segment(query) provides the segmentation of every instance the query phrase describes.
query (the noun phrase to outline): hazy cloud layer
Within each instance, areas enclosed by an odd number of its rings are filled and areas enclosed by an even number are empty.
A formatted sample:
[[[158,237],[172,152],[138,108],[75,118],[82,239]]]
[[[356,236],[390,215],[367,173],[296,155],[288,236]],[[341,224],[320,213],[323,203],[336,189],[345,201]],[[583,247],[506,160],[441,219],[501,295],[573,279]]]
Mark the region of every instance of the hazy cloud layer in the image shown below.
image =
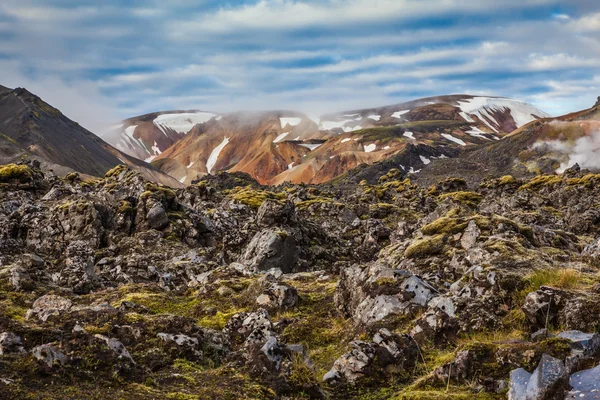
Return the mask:
[[[526,100],[555,115],[591,106],[600,92],[600,3],[586,0],[485,0],[429,0],[426,5],[418,0],[319,0],[145,1],[3,0],[0,7],[0,84],[11,87],[25,86],[56,105],[66,114],[96,132],[116,119],[162,109],[193,108],[217,111],[244,109],[297,109],[315,117],[331,111],[388,104],[425,96],[454,93],[492,94]]]

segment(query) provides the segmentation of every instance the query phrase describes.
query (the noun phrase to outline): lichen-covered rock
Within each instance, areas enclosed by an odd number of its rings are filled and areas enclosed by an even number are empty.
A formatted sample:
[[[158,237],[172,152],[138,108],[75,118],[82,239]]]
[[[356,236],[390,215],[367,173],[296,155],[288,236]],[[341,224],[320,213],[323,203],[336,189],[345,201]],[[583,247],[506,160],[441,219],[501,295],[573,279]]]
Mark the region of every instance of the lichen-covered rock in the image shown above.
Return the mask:
[[[569,382],[571,389],[564,398],[568,400],[584,399],[582,400],[596,399],[599,397],[600,389],[600,365],[593,368],[575,373],[570,378]]]
[[[158,336],[169,350],[173,350],[176,356],[191,360],[200,361],[202,360],[203,354],[200,348],[200,344],[198,339],[182,334],[175,335],[166,333],[158,333]]]
[[[63,366],[69,362],[68,357],[63,354],[58,348],[51,344],[45,344],[33,348],[31,352],[33,357],[42,365],[49,369],[53,369],[57,367]]]
[[[60,315],[69,312],[69,311],[73,305],[72,301],[63,297],[54,295],[46,295],[37,299],[33,304],[32,309],[28,310],[27,315],[27,319],[36,318],[42,322],[46,322],[51,317]]]
[[[364,378],[381,378],[382,371],[400,371],[412,368],[417,360],[419,350],[413,339],[407,335],[395,335],[386,329],[382,329],[373,337],[373,342],[355,341],[351,342],[352,350],[336,360],[331,370],[324,375],[323,380],[331,384],[343,382],[355,384]]]
[[[533,373],[529,374],[525,371],[521,369],[511,372],[511,381],[509,387],[509,400],[548,400],[564,398],[564,392],[567,384],[568,376],[562,361],[545,354],[544,354],[539,364]]]
[[[11,332],[4,332],[0,334],[0,355],[13,354],[21,354],[26,353],[22,343],[22,339],[18,336]]]
[[[115,355],[117,359],[121,361],[125,361],[135,365],[135,362],[126,348],[120,341],[114,338],[110,338],[104,335],[96,334],[94,337],[105,344]]]
[[[239,263],[246,265],[250,271],[256,272],[261,271],[266,271],[273,268],[279,268],[285,273],[294,272],[298,261],[298,251],[294,237],[286,231],[271,229],[266,229],[259,232],[253,237],[240,259]]]
[[[257,282],[260,288],[260,294],[256,299],[256,303],[260,306],[269,309],[288,309],[294,307],[298,302],[298,294],[296,288],[288,284],[279,281],[272,274],[267,274]]]

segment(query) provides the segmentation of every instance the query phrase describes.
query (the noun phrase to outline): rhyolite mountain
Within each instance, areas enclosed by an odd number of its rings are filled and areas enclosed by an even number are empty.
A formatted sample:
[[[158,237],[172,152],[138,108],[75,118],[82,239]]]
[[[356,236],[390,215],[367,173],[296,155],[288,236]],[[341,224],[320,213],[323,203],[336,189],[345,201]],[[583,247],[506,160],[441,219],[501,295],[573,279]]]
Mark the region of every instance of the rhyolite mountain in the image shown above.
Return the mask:
[[[140,171],[148,179],[178,187],[180,183],[151,165],[122,153],[89,131],[67,117],[58,110],[24,88],[10,89],[0,86],[0,161],[9,162],[18,159],[24,154],[36,158],[46,167],[63,174],[69,171],[74,171],[93,176],[102,176],[109,170],[120,164],[125,164]]]
[[[500,141],[476,148],[466,149],[456,158],[442,160],[426,167],[415,179],[425,182],[433,182],[452,176],[458,176],[475,185],[479,184],[484,178],[510,176],[521,178],[545,174],[561,173],[577,164],[581,168],[595,171],[600,169],[600,159],[597,154],[600,147],[600,105],[596,105],[588,109],[553,118],[545,118],[526,125],[506,136]]]
[[[155,149],[150,158],[160,169],[186,184],[206,174],[218,171],[246,172],[262,184],[279,184],[285,182],[325,183],[363,164],[373,164],[390,158],[416,146],[424,145],[428,150],[415,159],[397,166],[407,172],[420,170],[431,162],[432,157],[451,157],[459,148],[477,146],[498,140],[514,130],[536,119],[549,116],[545,113],[526,103],[504,98],[460,95],[426,98],[385,107],[343,112],[322,116],[318,125],[303,114],[289,111],[252,112],[224,114],[210,118],[204,114],[206,121],[198,124],[182,139],[167,149],[161,148],[154,137],[165,138],[164,130],[158,130],[156,117],[153,113],[147,119],[152,119],[149,129],[159,132],[147,140],[143,139],[145,130],[141,129],[139,124],[132,130],[133,125],[126,129],[130,144],[145,141],[142,147]]]
[[[176,142],[184,137],[196,125],[207,121],[218,116],[213,113],[196,110],[177,110],[151,113],[127,119],[104,135],[116,148],[130,155],[149,162]]]

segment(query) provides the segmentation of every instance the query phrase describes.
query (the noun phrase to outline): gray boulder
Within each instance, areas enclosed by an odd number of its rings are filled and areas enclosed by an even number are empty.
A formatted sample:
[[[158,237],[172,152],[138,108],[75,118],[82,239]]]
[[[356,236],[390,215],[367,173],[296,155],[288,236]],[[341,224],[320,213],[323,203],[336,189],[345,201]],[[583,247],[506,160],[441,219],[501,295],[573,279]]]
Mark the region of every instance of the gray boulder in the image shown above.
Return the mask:
[[[0,334],[0,355],[13,354],[22,354],[26,352],[22,344],[22,341],[20,337],[11,332],[4,332]]]
[[[26,317],[27,320],[34,318],[44,322],[48,320],[48,318],[66,313],[72,308],[73,304],[71,300],[55,295],[46,295],[37,299],[33,304],[32,309],[28,310]]]
[[[147,207],[146,220],[150,228],[158,230],[165,228],[169,224],[169,219],[167,214],[162,204],[159,202],[149,198]]]
[[[103,335],[97,334],[93,337],[104,343],[111,349],[118,359],[127,361],[135,365],[135,362],[126,348],[119,340],[112,338],[107,337]]]
[[[393,334],[388,329],[380,329],[374,336],[372,342],[356,341],[351,342],[352,350],[336,360],[331,370],[324,375],[323,380],[328,383],[332,384],[341,382],[354,383],[365,377],[379,375],[384,371],[407,370],[413,367],[419,351],[416,343],[410,336]]]
[[[182,334],[175,335],[166,333],[158,333],[157,337],[161,339],[167,348],[176,353],[176,356],[183,357],[189,360],[200,361],[202,360],[203,354],[200,348],[200,344],[198,339]]]
[[[575,373],[570,378],[569,384],[570,382],[571,390],[566,394],[566,399],[570,400],[581,399],[585,400],[592,399],[600,399],[600,365],[594,368]]]
[[[45,366],[50,369],[54,368],[58,366],[64,366],[68,361],[68,357],[59,351],[54,345],[50,344],[43,344],[32,349],[32,356],[41,364]]]
[[[294,272],[298,259],[299,254],[294,237],[287,232],[274,229],[266,229],[257,233],[252,239],[239,260],[239,263],[246,265],[249,270],[253,272],[266,271],[273,268],[279,268],[285,273],[289,273]]]
[[[509,386],[509,400],[547,400],[563,398],[568,376],[563,362],[544,353],[538,366],[532,374],[528,374],[526,370],[520,369],[512,371],[510,376],[511,380]]]

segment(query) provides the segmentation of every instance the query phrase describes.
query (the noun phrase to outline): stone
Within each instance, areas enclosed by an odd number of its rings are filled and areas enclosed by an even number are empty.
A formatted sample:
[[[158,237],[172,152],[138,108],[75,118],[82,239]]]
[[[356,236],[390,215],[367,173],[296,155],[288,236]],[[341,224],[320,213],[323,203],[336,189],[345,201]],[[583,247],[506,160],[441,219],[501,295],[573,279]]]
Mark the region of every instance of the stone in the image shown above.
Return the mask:
[[[471,220],[468,224],[461,238],[461,245],[465,250],[469,250],[475,246],[477,240],[481,234],[481,232],[478,227],[475,221]]]
[[[63,297],[55,295],[46,295],[37,299],[33,304],[32,309],[28,310],[26,315],[26,319],[35,318],[45,323],[50,317],[60,315],[69,311],[73,305],[72,301]]]
[[[537,367],[531,375],[522,369],[512,370],[510,376],[511,380],[509,386],[509,400],[546,400],[558,398],[562,398],[568,377],[565,367],[562,361],[544,353]]]
[[[526,400],[527,386],[531,378],[532,374],[528,372],[522,368],[520,368],[510,372],[509,387],[508,396],[508,400]]]
[[[540,290],[530,293],[526,297],[525,302],[522,309],[531,325],[538,328],[545,328],[556,321],[561,308],[566,301],[567,294],[562,291],[550,287],[542,286]]]
[[[575,330],[558,333],[558,337],[561,338],[566,339],[571,341],[571,347],[576,350],[581,351],[587,354],[594,355],[600,350],[600,334],[596,333],[586,333]]]
[[[259,225],[264,226],[271,226],[275,224],[285,224],[292,221],[295,211],[294,203],[287,201],[283,203],[279,201],[271,199],[266,199],[259,208],[257,213],[256,220]]]
[[[10,278],[9,280],[15,291],[30,291],[35,288],[35,284],[33,280],[30,275],[25,268],[19,266],[11,268],[10,273]]]
[[[332,384],[341,382],[354,383],[365,377],[376,377],[372,375],[385,370],[407,370],[413,367],[419,351],[416,343],[410,336],[392,334],[388,329],[380,329],[374,336],[372,342],[356,341],[351,342],[352,350],[338,358],[331,369],[323,376],[323,381]],[[380,375],[375,378],[382,378]]]
[[[571,376],[569,382],[571,389],[566,395],[565,399],[570,400],[576,400],[600,399],[600,365],[594,368],[578,372]]]
[[[298,251],[294,237],[287,232],[274,229],[266,229],[257,233],[249,243],[241,257],[238,261],[245,266],[252,272],[267,271],[272,268],[279,268],[285,273],[289,273],[294,272],[298,259]]]
[[[188,360],[201,361],[203,356],[200,346],[199,340],[196,338],[181,334],[176,335],[165,333],[158,333],[157,336],[169,347],[175,350],[177,356],[182,356]]]
[[[402,287],[405,293],[409,293],[413,295],[410,301],[415,304],[425,307],[429,301],[437,291],[434,288],[416,276],[412,276],[404,281],[402,284]]]
[[[13,354],[22,354],[26,352],[23,346],[21,338],[12,332],[4,332],[0,334],[0,355]]]
[[[270,336],[260,350],[267,358],[271,363],[275,370],[279,370],[282,362],[286,356],[286,351],[285,347],[280,344],[275,336]]]
[[[407,307],[406,303],[400,301],[396,296],[386,295],[380,295],[374,298],[368,297],[360,304],[358,306],[355,311],[355,320],[361,321],[363,323],[368,325],[382,320],[391,315],[395,315],[403,313]]]
[[[126,348],[119,340],[102,335],[96,334],[94,337],[107,345],[114,353],[118,359],[124,360],[135,364],[135,362]]]
[[[261,293],[256,300],[257,304],[268,309],[288,309],[296,306],[298,299],[298,291],[292,286],[285,283],[278,282],[274,275],[268,274],[259,279],[258,285],[262,288]]]
[[[32,349],[32,354],[35,359],[41,364],[45,366],[50,369],[67,364],[68,360],[68,357],[58,350],[58,348],[51,344],[43,344]]]
[[[147,222],[149,227],[152,229],[160,230],[166,227],[169,223],[169,219],[167,214],[164,208],[160,202],[154,202],[152,206],[148,210],[146,217]]]

